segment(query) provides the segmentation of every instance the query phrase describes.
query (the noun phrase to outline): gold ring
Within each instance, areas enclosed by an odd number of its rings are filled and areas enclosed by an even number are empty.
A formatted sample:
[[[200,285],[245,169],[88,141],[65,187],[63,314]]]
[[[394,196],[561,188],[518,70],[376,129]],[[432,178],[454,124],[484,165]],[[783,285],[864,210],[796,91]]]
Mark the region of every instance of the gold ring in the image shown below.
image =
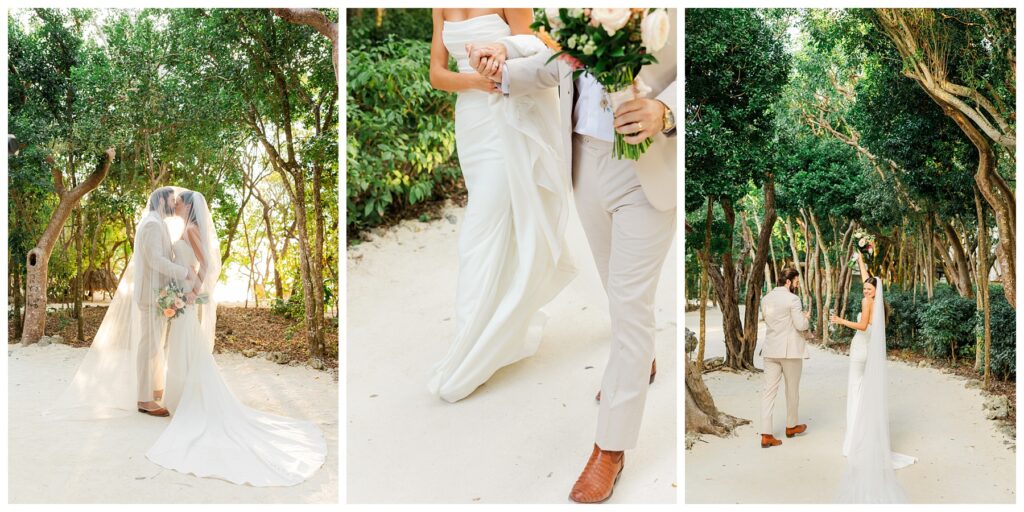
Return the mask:
[[[641,122],[637,122],[637,132],[639,132],[643,131],[642,123]]]

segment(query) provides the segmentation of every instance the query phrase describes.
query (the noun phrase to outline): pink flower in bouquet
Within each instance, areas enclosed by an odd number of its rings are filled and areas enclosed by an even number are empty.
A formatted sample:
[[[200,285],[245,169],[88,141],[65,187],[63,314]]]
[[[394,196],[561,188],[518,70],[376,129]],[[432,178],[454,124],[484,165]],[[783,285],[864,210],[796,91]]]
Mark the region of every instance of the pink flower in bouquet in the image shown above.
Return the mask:
[[[184,301],[181,300],[183,299],[177,298],[174,302],[174,308],[177,309],[181,309],[184,305]]]
[[[568,64],[574,70],[582,69],[585,66],[577,59],[568,54],[562,54],[558,57]]]
[[[167,308],[163,310],[163,313],[166,318],[171,318],[175,316],[176,312],[176,310],[172,308]]]
[[[632,15],[630,9],[626,8],[594,8],[591,13],[592,19],[591,25],[594,25],[594,20],[605,30],[608,35],[614,35],[620,29],[626,25]]]

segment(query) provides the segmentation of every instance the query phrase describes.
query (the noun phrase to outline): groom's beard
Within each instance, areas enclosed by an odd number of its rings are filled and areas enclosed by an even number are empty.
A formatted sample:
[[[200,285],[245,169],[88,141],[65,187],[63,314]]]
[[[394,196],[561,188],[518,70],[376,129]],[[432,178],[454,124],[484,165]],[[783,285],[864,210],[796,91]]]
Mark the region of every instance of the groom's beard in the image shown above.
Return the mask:
[[[799,288],[798,286],[790,286],[789,289],[790,292],[797,295]]]
[[[172,205],[165,202],[164,207],[164,215],[166,216],[170,216],[174,214],[175,214],[175,209]]]

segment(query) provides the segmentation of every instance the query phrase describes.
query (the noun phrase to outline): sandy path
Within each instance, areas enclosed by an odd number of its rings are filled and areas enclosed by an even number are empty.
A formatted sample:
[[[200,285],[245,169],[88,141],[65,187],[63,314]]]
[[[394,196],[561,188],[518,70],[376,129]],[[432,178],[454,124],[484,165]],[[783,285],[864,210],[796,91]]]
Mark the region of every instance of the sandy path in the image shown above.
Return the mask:
[[[845,462],[840,449],[844,433],[848,357],[811,346],[810,359],[805,360],[801,384],[800,420],[810,426],[806,435],[788,440],[781,435],[785,420],[784,396],[781,389],[774,416],[776,435],[785,443],[780,447],[764,450],[759,445],[760,398],[763,384],[762,374],[753,375],[716,372],[703,376],[720,410],[754,421],[738,429],[736,436],[724,439],[707,435],[685,454],[686,483],[684,500],[688,503],[831,503]],[[981,391],[966,388],[964,379],[929,368],[920,368],[899,362],[888,363],[891,432],[894,450],[918,457],[917,463],[896,473],[913,503],[1014,503],[1016,453],[1006,446],[1005,439],[984,416]],[[707,357],[725,356],[720,310],[711,308],[708,312],[708,336]],[[696,312],[686,314],[686,325],[696,331],[700,317]],[[762,368],[761,357],[755,357],[755,366]],[[764,326],[762,321],[758,338],[763,340]]]
[[[292,367],[236,354],[217,354],[216,359],[226,381],[237,397],[249,406],[283,415],[315,421],[323,431],[328,443],[328,455],[325,464],[312,478],[297,486],[264,488],[235,485],[221,480],[191,476],[162,468],[147,460],[144,454],[157,438],[169,420],[136,414],[122,418],[92,421],[56,421],[45,418],[39,413],[64,389],[88,350],[55,344],[48,347],[12,345],[8,348],[9,378],[9,501],[13,503],[338,503],[338,437],[337,420],[338,386],[330,374],[303,367]]]
[[[348,327],[347,494],[349,502],[564,503],[592,447],[598,409],[593,399],[608,355],[610,330],[605,295],[575,214],[571,217],[569,239],[581,273],[547,309],[551,315],[539,353],[499,372],[473,395],[454,405],[432,397],[425,388],[431,366],[444,355],[453,335],[454,296],[457,271],[456,238],[463,210],[450,209],[459,222],[406,223],[378,239],[350,250],[348,258]],[[657,378],[649,394],[639,448],[627,454],[627,466],[611,501],[619,503],[675,503],[676,457],[674,265],[667,264],[658,290]],[[668,261],[675,262],[673,248]]]

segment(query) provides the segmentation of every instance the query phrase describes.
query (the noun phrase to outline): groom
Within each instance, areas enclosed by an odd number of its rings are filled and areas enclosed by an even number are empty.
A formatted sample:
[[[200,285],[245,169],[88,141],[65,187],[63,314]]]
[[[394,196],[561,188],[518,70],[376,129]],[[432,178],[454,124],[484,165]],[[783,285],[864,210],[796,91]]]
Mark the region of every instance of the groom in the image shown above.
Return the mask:
[[[762,402],[762,412],[761,447],[766,448],[781,445],[782,441],[774,437],[772,416],[776,397],[780,383],[785,379],[786,393],[787,419],[785,433],[790,438],[807,430],[807,424],[798,424],[799,385],[802,369],[802,360],[808,357],[805,338],[799,333],[808,329],[810,312],[802,312],[801,300],[796,294],[799,288],[799,271],[793,268],[786,268],[779,275],[777,286],[762,298],[761,304],[766,326],[766,334],[761,353],[764,360],[765,387]]]
[[[529,56],[518,35],[470,50],[470,63],[482,74],[499,83],[505,96],[516,96],[558,86],[567,172],[571,173],[577,209],[608,297],[612,330],[611,352],[602,383],[596,438],[590,458],[569,496],[575,502],[590,503],[607,501],[624,466],[624,451],[636,447],[649,382],[653,379],[655,326],[654,299],[660,271],[675,234],[676,178],[675,82],[676,78],[675,9],[670,13],[672,31],[664,48],[654,54],[658,62],[644,67],[638,77],[652,89],[652,96],[626,102],[613,112],[601,85],[588,75],[572,80],[572,70],[560,59],[549,62],[552,52],[546,49]],[[653,143],[638,161],[620,160],[613,157],[614,131],[625,135],[626,142],[634,144],[653,137]]]
[[[138,412],[161,417],[169,416],[169,411],[157,403],[162,397],[164,385],[164,359],[163,340],[167,319],[160,315],[155,302],[158,292],[173,279],[183,282],[195,279],[194,271],[170,260],[172,252],[170,237],[164,219],[175,213],[176,197],[172,187],[161,187],[150,196],[147,213],[138,226],[135,241],[135,258],[133,299],[139,310],[141,325],[137,360]]]

